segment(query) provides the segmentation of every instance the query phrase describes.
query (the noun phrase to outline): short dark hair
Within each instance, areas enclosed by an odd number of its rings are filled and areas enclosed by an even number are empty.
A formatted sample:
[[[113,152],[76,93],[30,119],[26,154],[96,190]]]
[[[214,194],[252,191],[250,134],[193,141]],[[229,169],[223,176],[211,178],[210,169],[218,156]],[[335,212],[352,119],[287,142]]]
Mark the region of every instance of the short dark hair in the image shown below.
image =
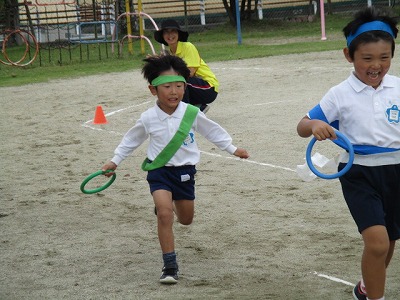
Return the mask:
[[[342,30],[346,39],[351,35],[355,33],[359,27],[365,23],[376,21],[380,21],[386,23],[391,29],[394,35],[394,37],[387,32],[378,30],[368,31],[361,34],[355,38],[348,47],[349,49],[349,54],[352,59],[354,58],[354,53],[357,49],[360,44],[368,43],[373,42],[377,42],[380,40],[384,40],[392,43],[392,57],[394,56],[395,46],[395,42],[394,40],[397,36],[398,30],[396,26],[398,21],[393,17],[391,17],[389,11],[384,10],[376,8],[372,6],[359,11],[355,14],[354,19],[345,26]]]
[[[176,71],[179,75],[183,76],[187,81],[190,75],[190,71],[183,59],[179,57],[166,53],[162,53],[164,54],[149,56],[143,60],[145,63],[142,69],[142,73],[145,79],[151,84],[152,81],[162,73],[166,71],[172,70]]]

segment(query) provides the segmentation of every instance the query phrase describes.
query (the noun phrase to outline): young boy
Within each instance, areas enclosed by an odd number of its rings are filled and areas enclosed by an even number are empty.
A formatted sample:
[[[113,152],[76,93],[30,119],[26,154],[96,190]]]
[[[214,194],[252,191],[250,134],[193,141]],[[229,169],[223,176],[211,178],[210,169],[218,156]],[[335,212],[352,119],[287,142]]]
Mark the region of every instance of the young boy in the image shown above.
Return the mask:
[[[351,214],[363,238],[364,246],[361,263],[362,279],[358,282],[353,291],[354,299],[383,300],[384,296],[386,271],[393,254],[396,240],[400,238],[400,150],[400,78],[388,74],[395,47],[395,41],[398,31],[395,20],[371,7],[357,13],[354,19],[343,30],[348,46],[343,50],[345,58],[354,65],[354,70],[348,79],[329,90],[319,103],[298,123],[297,132],[302,137],[314,136],[318,140],[337,139],[333,126],[347,136],[354,146],[356,155],[351,169],[340,178],[343,194]],[[339,170],[343,168],[349,154],[344,153],[340,159]]]
[[[175,252],[173,228],[174,212],[179,222],[184,225],[191,224],[194,216],[195,182],[194,176],[196,172],[195,165],[199,162],[200,154],[193,132],[198,132],[221,149],[240,158],[246,158],[250,157],[245,149],[235,147],[229,134],[218,124],[210,120],[196,108],[189,107],[195,109],[197,114],[184,141],[178,144],[178,149],[167,162],[164,166],[149,171],[147,177],[151,193],[154,201],[158,224],[158,235],[164,263],[160,283],[173,284],[178,282],[178,265]],[[160,153],[170,141],[178,130],[188,105],[181,101],[185,92],[186,80],[189,76],[190,72],[184,61],[180,57],[169,55],[146,57],[142,73],[149,83],[149,91],[157,98],[155,106],[142,113],[140,118],[136,123],[125,135],[114,153],[114,157],[102,167],[102,170],[115,170],[120,163],[145,141],[149,138],[149,145],[147,149],[147,156],[148,162],[154,162]],[[110,177],[113,172],[105,174]]]

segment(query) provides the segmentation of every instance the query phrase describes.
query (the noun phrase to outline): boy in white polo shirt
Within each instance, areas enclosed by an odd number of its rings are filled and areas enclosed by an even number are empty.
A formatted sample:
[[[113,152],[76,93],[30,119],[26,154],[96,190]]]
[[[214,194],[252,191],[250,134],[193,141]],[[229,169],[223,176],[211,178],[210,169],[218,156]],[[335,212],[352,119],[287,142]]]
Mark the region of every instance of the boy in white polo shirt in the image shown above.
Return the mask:
[[[157,97],[155,106],[142,113],[134,126],[125,135],[114,153],[114,157],[102,167],[103,171],[116,169],[119,164],[144,142],[148,139],[147,158],[141,167],[148,172],[147,178],[157,213],[158,235],[164,263],[160,283],[171,284],[177,283],[178,277],[178,265],[175,252],[173,228],[174,212],[177,216],[177,220],[184,225],[191,225],[194,215],[195,183],[194,176],[196,172],[195,165],[200,161],[200,152],[197,146],[194,131],[199,133],[222,150],[241,158],[248,158],[249,155],[245,149],[235,147],[230,136],[220,125],[209,119],[197,108],[182,101],[185,91],[186,81],[189,77],[190,71],[182,59],[174,55],[147,56],[142,72],[144,77],[149,83],[150,92]],[[113,172],[104,174],[109,177],[114,174]]]
[[[353,291],[354,299],[361,300],[369,299],[380,300],[384,299],[386,271],[393,254],[396,240],[400,238],[400,85],[400,78],[387,74],[391,65],[391,60],[394,55],[395,41],[398,32],[396,20],[371,7],[357,13],[354,19],[343,30],[348,45],[343,51],[347,60],[354,65],[354,71],[346,80],[329,90],[319,103],[298,123],[297,132],[302,137],[314,136],[318,140],[337,139],[333,126],[350,139],[355,151],[355,159],[351,168],[340,180],[344,197],[364,242],[364,248],[361,262],[362,280],[358,282]],[[345,152],[337,169],[342,169],[348,160],[348,156]]]

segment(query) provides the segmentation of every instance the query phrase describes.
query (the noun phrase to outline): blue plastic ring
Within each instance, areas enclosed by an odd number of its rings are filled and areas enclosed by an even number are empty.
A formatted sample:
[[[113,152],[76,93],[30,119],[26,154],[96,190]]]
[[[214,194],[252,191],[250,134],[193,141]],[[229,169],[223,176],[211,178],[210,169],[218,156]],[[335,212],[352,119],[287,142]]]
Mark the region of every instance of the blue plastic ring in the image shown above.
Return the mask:
[[[334,179],[339,177],[345,174],[351,167],[353,163],[354,159],[354,150],[352,145],[348,138],[345,135],[338,131],[335,131],[337,137],[345,143],[347,147],[347,151],[349,152],[349,160],[343,169],[336,173],[332,174],[325,174],[318,171],[313,164],[312,161],[311,157],[312,149],[314,145],[317,140],[314,136],[308,145],[306,152],[306,159],[308,166],[313,173],[317,176],[324,179]]]

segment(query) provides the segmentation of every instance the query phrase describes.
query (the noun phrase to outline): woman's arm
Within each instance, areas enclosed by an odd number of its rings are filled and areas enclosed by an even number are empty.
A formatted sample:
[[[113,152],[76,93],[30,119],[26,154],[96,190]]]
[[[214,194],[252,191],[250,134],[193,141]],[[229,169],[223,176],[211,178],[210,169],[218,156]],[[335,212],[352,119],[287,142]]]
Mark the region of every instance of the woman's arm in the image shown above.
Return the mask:
[[[189,66],[190,73],[190,77],[194,77],[196,73],[198,68],[190,67]]]

